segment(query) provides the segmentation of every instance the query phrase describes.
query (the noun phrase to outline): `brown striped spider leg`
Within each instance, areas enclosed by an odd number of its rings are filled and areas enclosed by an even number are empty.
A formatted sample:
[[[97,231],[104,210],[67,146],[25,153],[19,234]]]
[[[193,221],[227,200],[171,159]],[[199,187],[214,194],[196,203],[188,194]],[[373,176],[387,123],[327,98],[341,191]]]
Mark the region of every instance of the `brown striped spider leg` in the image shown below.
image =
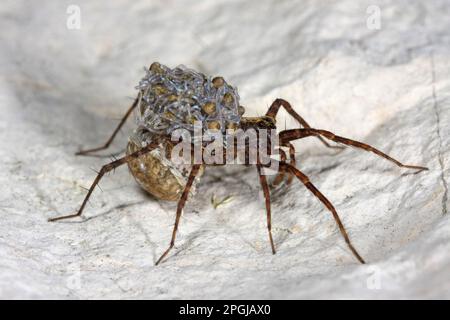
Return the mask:
[[[283,107],[289,115],[291,115],[299,124],[305,128],[312,128],[294,109],[289,102],[281,98],[277,98],[271,105],[266,113],[266,116],[269,116],[275,119],[281,107]],[[290,143],[285,143],[285,145],[279,144],[289,148],[290,156],[290,164],[295,166],[295,147]],[[345,147],[337,145],[335,146],[329,144],[323,137],[319,136],[317,137],[326,147],[334,149],[342,149]],[[272,186],[276,186],[281,183],[285,174],[281,171],[272,183]],[[287,185],[291,184],[293,178],[293,174],[289,173]]]
[[[321,201],[332,214],[334,219],[338,226],[341,234],[342,235],[350,250],[360,263],[364,264],[365,262],[364,260],[354,247],[352,244],[344,226],[336,210],[329,200],[312,184],[307,176],[302,172],[298,169],[291,165],[286,163],[280,162],[280,169],[291,172],[293,174]]]
[[[79,151],[74,155],[88,155],[95,152],[107,149],[111,144],[117,134],[125,123],[128,118],[138,104],[139,100],[139,96],[138,96],[122,118],[118,125],[110,137],[106,142],[105,144],[99,147],[83,150]]]
[[[285,171],[281,169],[279,169],[279,171],[276,176],[274,180],[272,182],[272,186],[274,187],[279,185],[284,179],[285,175]],[[286,152],[282,149],[281,148],[277,151],[280,153],[280,161],[282,162],[286,162],[287,159]],[[293,174],[289,175],[292,176],[292,175]]]
[[[295,147],[289,142],[282,146],[284,146],[289,148],[290,164],[296,167]],[[280,169],[279,172],[275,178],[272,182],[272,187],[275,187],[279,185],[283,180],[285,176],[285,172],[284,169]],[[280,148],[277,150],[280,152],[281,162],[285,162],[287,158],[286,155],[285,151]],[[294,177],[293,174],[289,173],[286,184],[289,185],[292,183]]]
[[[142,148],[135,152],[104,165],[98,173],[95,179],[91,185],[86,196],[85,197],[79,210],[74,214],[55,217],[47,220],[52,222],[59,220],[72,218],[76,217],[81,216],[86,204],[95,188],[105,174],[126,163],[134,159],[138,158],[138,157],[151,151],[157,147],[157,144],[150,144]]]
[[[279,169],[280,173],[288,172],[297,177],[325,206],[332,214],[335,221],[339,228],[339,230],[345,241],[352,253],[360,263],[365,264],[364,260],[352,244],[345,228],[336,210],[330,201],[312,184],[307,176],[293,165],[289,164],[284,161],[279,161]],[[264,193],[267,216],[267,225],[269,234],[269,238],[273,254],[276,253],[271,230],[271,208],[270,193],[265,176],[261,174],[261,169],[262,165],[257,164],[257,168],[262,188]]]
[[[280,144],[286,143],[288,142],[306,137],[313,136],[319,137],[322,136],[330,140],[347,145],[353,146],[373,153],[392,162],[398,166],[411,169],[417,169],[419,172],[424,170],[428,170],[428,168],[422,166],[412,165],[406,165],[375,148],[367,144],[336,135],[331,132],[324,130],[309,128],[305,128],[301,129],[292,129],[283,131],[279,133]]]
[[[283,99],[277,98],[272,104],[266,114],[266,116],[269,116],[275,119],[280,108],[281,107],[283,107],[289,115],[290,115],[305,128],[311,128],[311,127],[293,108],[289,102]],[[333,146],[328,143],[323,137],[319,136],[318,135],[318,138],[326,147],[331,148],[338,149],[342,149],[345,147],[341,146]]]
[[[270,192],[268,183],[265,175],[263,175],[261,169],[262,165],[258,164],[257,165],[257,170],[264,195],[265,199],[265,203],[267,216],[267,226],[269,235],[269,239],[273,255],[274,254],[276,253],[275,246],[273,240],[271,228],[271,209]]]
[[[322,137],[322,136],[333,141],[356,147],[373,153],[392,162],[398,166],[411,169],[417,169],[418,172],[429,169],[422,166],[404,164],[375,148],[367,144],[357,141],[335,135],[328,131],[311,128],[304,128],[302,129],[294,129],[282,131],[279,135],[280,145],[285,145],[295,140],[310,136]],[[286,157],[282,152],[282,160],[279,165],[280,172],[289,172],[296,176],[328,209],[332,214],[339,228],[340,232],[352,253],[361,263],[365,263],[364,260],[354,247],[351,242],[343,224],[336,210],[329,200],[312,184],[307,176],[293,165],[283,161]]]
[[[189,192],[201,166],[200,164],[195,164],[197,165],[193,165],[186,184],[182,194],[178,202],[177,206],[176,217],[171,239],[169,246],[166,250],[157,261],[155,265],[159,264],[174,246],[179,223],[183,209],[186,203],[189,193]]]

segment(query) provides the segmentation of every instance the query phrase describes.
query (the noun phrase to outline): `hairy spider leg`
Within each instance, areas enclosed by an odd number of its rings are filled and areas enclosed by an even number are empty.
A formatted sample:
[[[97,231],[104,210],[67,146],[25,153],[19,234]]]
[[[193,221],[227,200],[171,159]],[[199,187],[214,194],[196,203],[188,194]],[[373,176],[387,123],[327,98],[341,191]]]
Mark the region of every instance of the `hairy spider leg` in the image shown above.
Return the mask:
[[[329,131],[317,129],[309,128],[305,128],[303,129],[292,129],[283,131],[279,133],[280,144],[288,142],[310,136],[322,136],[330,140],[359,148],[373,153],[392,162],[398,166],[401,167],[413,169],[417,169],[418,172],[429,169],[426,167],[414,165],[406,165],[375,148],[367,144],[361,142],[338,136]]]
[[[284,146],[289,148],[290,162],[291,165],[295,166],[296,164],[295,151],[295,147],[290,142],[286,142]],[[285,171],[281,169],[280,169],[277,175],[272,183],[272,186],[276,186],[280,184],[283,180],[285,176]],[[277,150],[280,152],[281,156],[281,162],[285,162],[287,158],[286,155],[285,151],[280,148]],[[289,185],[293,182],[294,175],[289,172],[288,178],[287,181],[287,185]]]
[[[273,181],[272,182],[272,186],[278,186],[283,180],[285,176],[285,171],[280,169],[277,175]],[[280,154],[280,158],[281,162],[286,162],[286,158],[287,159],[285,151],[280,148],[279,150]]]
[[[82,203],[82,204],[77,213],[69,215],[64,216],[60,216],[48,219],[48,221],[54,221],[76,217],[81,215],[84,209],[86,204],[90,197],[93,191],[98,184],[102,177],[108,172],[126,163],[139,157],[140,156],[149,152],[157,147],[156,143],[150,144],[136,151],[135,152],[104,165],[98,173]]]
[[[270,243],[273,255],[274,254],[276,253],[275,246],[273,240],[271,228],[271,207],[270,192],[266,177],[266,176],[262,174],[261,169],[261,165],[257,163],[257,170],[264,195],[265,199],[265,203],[267,215],[267,225]]]
[[[90,149],[82,150],[76,153],[76,155],[87,155],[94,152],[107,149],[110,145],[126,121],[127,119],[136,107],[138,105],[139,99],[139,95],[138,95],[131,106],[129,108],[114,131],[110,137],[103,146],[98,147]]]
[[[339,228],[340,232],[352,253],[357,259],[360,263],[364,264],[365,262],[364,260],[354,247],[352,244],[344,226],[336,210],[329,200],[311,183],[308,177],[302,172],[298,169],[291,165],[286,163],[280,162],[279,165],[287,171],[292,172],[305,186],[308,189],[321,201],[332,214],[335,221]]]
[[[266,116],[269,116],[275,119],[281,107],[283,107],[289,115],[290,115],[301,125],[305,128],[312,128],[294,109],[289,102],[281,98],[277,98],[271,105],[267,111]],[[289,147],[290,157],[290,164],[295,166],[295,147],[290,143],[284,146]],[[345,147],[339,145],[335,146],[331,145],[322,137],[318,135],[318,138],[326,147],[336,149],[342,149]],[[287,182],[288,185],[292,183],[293,176],[290,172]],[[277,182],[279,183],[282,181],[278,177]]]
[[[266,116],[271,116],[269,117],[275,118],[281,106],[297,121],[305,128],[311,128],[311,127],[293,108],[289,102],[283,99],[279,98],[277,98],[271,105],[268,110],[266,114]],[[326,147],[338,149],[342,149],[344,147],[342,146],[334,146],[330,145],[327,141],[320,136],[318,136],[318,138]]]
[[[170,243],[169,247],[166,250],[157,261],[155,265],[159,264],[174,246],[179,223],[183,209],[187,200],[188,195],[194,181],[198,173],[201,166],[200,164],[193,165],[185,187],[177,205],[176,217],[174,226]]]
[[[292,166],[296,166],[295,149],[293,145],[289,142],[288,141],[287,145],[289,148],[290,159],[290,163]],[[292,183],[294,175],[290,174],[287,180],[287,185],[289,185]]]

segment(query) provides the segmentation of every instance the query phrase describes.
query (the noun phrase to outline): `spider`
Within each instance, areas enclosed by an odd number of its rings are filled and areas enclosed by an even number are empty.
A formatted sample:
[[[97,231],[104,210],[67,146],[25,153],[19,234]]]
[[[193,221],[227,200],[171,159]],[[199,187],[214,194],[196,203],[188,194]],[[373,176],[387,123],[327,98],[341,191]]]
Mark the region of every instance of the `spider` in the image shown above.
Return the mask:
[[[174,246],[181,215],[188,198],[194,194],[196,185],[206,166],[222,165],[226,163],[207,163],[202,160],[200,162],[174,163],[171,152],[178,145],[171,138],[171,134],[181,128],[192,133],[195,123],[200,123],[201,132],[212,130],[223,135],[241,130],[245,132],[252,130],[256,131],[258,141],[264,139],[261,134],[263,130],[276,130],[276,116],[281,107],[300,124],[300,128],[284,130],[278,134],[279,144],[276,148],[279,153],[279,160],[274,160],[278,166],[277,173],[271,185],[277,186],[285,180],[288,186],[295,177],[330,211],[350,251],[360,263],[366,263],[352,244],[345,228],[334,206],[312,183],[306,174],[296,167],[295,148],[292,141],[312,136],[317,137],[327,148],[342,148],[342,145],[330,145],[327,140],[369,151],[393,163],[399,167],[414,169],[418,172],[429,169],[421,166],[404,164],[368,144],[342,137],[325,130],[313,128],[294,110],[290,103],[282,99],[276,99],[263,117],[244,117],[245,108],[239,105],[239,97],[236,89],[219,76],[212,78],[183,66],[171,69],[155,61],[149,68],[145,68],[146,74],[136,88],[140,92],[106,143],[102,146],[77,152],[76,155],[88,155],[101,150],[107,149],[131,113],[136,112],[136,127],[128,142],[126,155],[103,166],[90,187],[77,213],[48,219],[54,221],[81,216],[87,202],[96,186],[105,174],[126,163],[131,173],[141,187],[158,199],[177,201],[177,209],[170,244],[157,261],[156,266],[163,260]],[[265,199],[268,233],[272,254],[276,253],[271,228],[271,205],[269,184],[263,171],[267,166],[258,155],[255,163],[250,163],[249,153],[254,152],[246,140],[244,165],[255,164]],[[289,149],[289,161],[286,153],[282,147]],[[229,146],[237,147],[234,140]],[[274,155],[269,147],[268,156]],[[223,158],[227,154],[224,149]]]

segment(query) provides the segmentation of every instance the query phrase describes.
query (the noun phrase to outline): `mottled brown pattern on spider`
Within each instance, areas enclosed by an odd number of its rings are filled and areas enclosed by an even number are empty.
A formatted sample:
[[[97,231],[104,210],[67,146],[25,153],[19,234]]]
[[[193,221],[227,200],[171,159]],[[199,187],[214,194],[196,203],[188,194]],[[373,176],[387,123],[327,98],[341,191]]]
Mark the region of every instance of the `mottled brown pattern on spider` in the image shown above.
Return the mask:
[[[295,149],[291,142],[310,136],[315,136],[326,146],[332,148],[343,148],[339,146],[331,146],[325,139],[371,152],[401,167],[423,171],[426,167],[404,164],[370,145],[336,135],[328,131],[312,128],[292,107],[285,99],[275,99],[264,117],[243,117],[245,109],[239,105],[237,89],[231,86],[221,77],[209,78],[204,75],[183,67],[172,70],[158,63],[153,63],[138,87],[141,91],[111,136],[103,146],[82,151],[76,154],[86,155],[96,151],[107,149],[131,113],[139,105],[138,127],[130,138],[127,150],[127,155],[102,167],[91,186],[81,206],[76,214],[56,217],[48,220],[53,221],[80,216],[92,192],[104,175],[119,166],[127,163],[132,174],[143,189],[161,199],[178,201],[175,221],[169,246],[155,264],[159,264],[174,245],[183,207],[195,187],[196,182],[203,172],[205,164],[187,164],[179,166],[172,164],[169,154],[173,145],[169,140],[171,132],[179,125],[192,129],[193,121],[201,120],[205,129],[210,128],[223,131],[227,128],[247,130],[276,129],[276,116],[282,106],[303,128],[285,130],[279,133],[280,146],[289,148],[289,164],[285,152],[280,149],[281,157],[278,174],[275,179],[275,184],[279,184],[288,175],[288,185],[295,176],[330,211],[349,249],[361,264],[364,260],[352,244],[344,226],[334,206],[313,184],[305,174],[295,167]],[[271,210],[270,191],[266,176],[262,175],[262,165],[259,161],[256,165],[265,200],[268,232],[272,253],[276,252],[271,230]],[[170,83],[160,83],[164,76],[172,72],[175,76],[174,82],[193,78],[200,86],[174,93]],[[180,105],[180,110],[171,110],[169,107],[179,103],[186,103],[190,105],[187,109]],[[258,152],[258,150],[247,150],[246,160],[250,152]],[[202,88],[206,88],[204,93]]]
[[[176,175],[166,163],[163,161],[158,148],[153,152],[147,153],[138,158],[128,162],[128,166],[130,171],[138,183],[145,191],[162,200],[175,201],[179,200],[186,184],[185,178]],[[131,154],[140,148],[130,140],[127,146],[127,154]],[[201,176],[203,172],[203,165],[198,175]]]

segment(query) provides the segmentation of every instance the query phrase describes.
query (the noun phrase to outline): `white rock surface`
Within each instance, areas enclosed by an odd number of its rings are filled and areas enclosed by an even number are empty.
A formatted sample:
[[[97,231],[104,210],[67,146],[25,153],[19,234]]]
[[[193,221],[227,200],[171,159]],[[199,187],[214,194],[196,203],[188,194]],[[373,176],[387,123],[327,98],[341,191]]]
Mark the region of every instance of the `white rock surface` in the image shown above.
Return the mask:
[[[450,33],[450,1],[251,1],[95,1],[73,1],[81,10],[81,29],[66,28],[68,1],[3,1],[0,10],[0,214],[0,298],[396,298],[450,298],[450,225],[448,191],[450,160]],[[298,143],[298,165],[336,206],[354,244],[370,264],[359,265],[346,247],[329,212],[299,183],[273,193],[273,226],[278,255],[271,255],[267,238],[263,200],[255,168],[233,167],[207,170],[197,195],[185,210],[176,247],[164,263],[156,268],[153,264],[169,243],[176,204],[154,200],[141,191],[125,167],[103,180],[86,211],[87,221],[47,222],[47,218],[76,210],[95,174],[90,168],[99,169],[109,158],[74,157],[79,147],[94,147],[105,141],[136,93],[133,88],[143,73],[141,68],[156,60],[171,66],[184,64],[211,75],[221,74],[238,88],[249,115],[262,115],[276,97],[288,99],[313,126],[370,143],[404,162],[427,165],[431,170],[416,175],[365,152],[349,148],[338,154],[310,138]],[[367,28],[368,6],[375,4],[381,11],[381,30]],[[210,203],[211,196],[223,197],[232,194],[234,201],[215,210]],[[131,123],[109,152],[123,151]],[[295,121],[281,113],[278,126],[296,127]]]

